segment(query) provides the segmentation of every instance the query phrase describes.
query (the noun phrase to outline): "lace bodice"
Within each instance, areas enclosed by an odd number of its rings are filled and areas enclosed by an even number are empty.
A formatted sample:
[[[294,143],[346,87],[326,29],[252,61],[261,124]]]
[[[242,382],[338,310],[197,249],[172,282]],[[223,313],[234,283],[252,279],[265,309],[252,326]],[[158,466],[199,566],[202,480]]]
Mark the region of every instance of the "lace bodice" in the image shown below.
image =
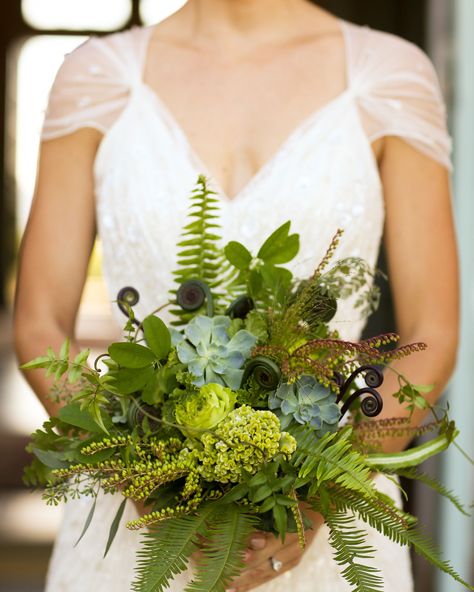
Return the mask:
[[[433,65],[422,51],[398,37],[341,21],[347,56],[347,87],[340,95],[302,122],[275,154],[232,201],[214,183],[221,200],[222,233],[226,240],[242,240],[255,252],[265,237],[280,224],[291,218],[293,231],[300,233],[301,249],[292,270],[299,278],[309,275],[324,253],[337,228],[345,229],[336,257],[359,256],[375,265],[384,221],[383,188],[370,144],[377,138],[394,134],[445,166],[450,168],[450,139],[446,129],[445,110]],[[98,229],[103,245],[104,272],[111,300],[124,285],[135,285],[142,297],[137,312],[142,317],[163,302],[172,283],[177,238],[186,216],[188,197],[199,173],[208,173],[178,123],[153,90],[144,83],[142,72],[152,28],[136,28],[129,31],[91,39],[67,56],[52,89],[41,139],[52,139],[91,126],[103,134],[94,166]],[[65,521],[58,538],[49,574],[48,592],[72,592],[95,589],[122,592],[128,591],[138,539],[136,533],[121,532],[105,561],[101,558],[116,499],[106,495],[97,505],[93,525],[76,550],[72,547],[81,530],[87,499],[67,504]],[[299,592],[315,591],[314,581],[318,581],[323,592],[348,590],[332,559],[326,531],[323,527],[298,567],[258,591],[279,592],[291,587]],[[380,550],[375,563],[383,570],[386,592],[410,591],[412,586],[407,552],[370,530],[370,543]],[[357,340],[364,325],[350,300],[339,309],[334,322],[345,339]],[[384,491],[398,499],[397,486],[382,477],[377,482]],[[172,591],[182,590],[187,574],[173,583]]]

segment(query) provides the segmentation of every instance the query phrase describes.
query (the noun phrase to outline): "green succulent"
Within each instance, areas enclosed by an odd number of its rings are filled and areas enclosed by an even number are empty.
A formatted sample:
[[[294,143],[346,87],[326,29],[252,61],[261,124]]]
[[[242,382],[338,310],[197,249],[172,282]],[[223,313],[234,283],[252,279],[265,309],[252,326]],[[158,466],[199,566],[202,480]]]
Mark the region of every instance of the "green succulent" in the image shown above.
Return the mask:
[[[181,431],[187,436],[200,435],[218,425],[228,414],[234,407],[236,399],[235,393],[230,389],[219,384],[212,383],[201,386],[196,392],[189,392],[182,396],[175,405],[175,415],[177,423],[183,427]]]
[[[307,375],[303,375],[293,384],[281,383],[275,392],[270,395],[268,403],[269,408],[278,411],[282,428],[285,429],[294,421],[300,424],[307,424],[314,428],[319,435],[336,430],[340,419],[340,409],[336,402],[336,394],[316,381],[314,377]]]
[[[187,366],[190,373],[196,378],[192,381],[197,387],[209,383],[214,383],[227,386],[234,390],[239,388],[243,374],[242,366],[249,357],[252,349],[256,344],[257,338],[248,331],[243,329],[238,331],[230,338],[228,333],[231,326],[231,319],[223,314],[212,317],[198,315],[192,319],[186,327],[180,341],[175,334],[173,335],[179,360]]]

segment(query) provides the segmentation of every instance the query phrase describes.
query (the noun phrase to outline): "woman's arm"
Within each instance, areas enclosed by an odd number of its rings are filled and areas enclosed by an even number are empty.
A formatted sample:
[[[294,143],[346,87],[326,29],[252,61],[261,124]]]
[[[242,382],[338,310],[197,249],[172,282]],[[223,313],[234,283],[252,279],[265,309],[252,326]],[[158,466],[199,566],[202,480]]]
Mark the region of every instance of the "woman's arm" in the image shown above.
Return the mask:
[[[434,385],[434,389],[425,397],[432,405],[439,399],[455,367],[459,330],[459,278],[457,254],[452,208],[449,172],[445,168],[398,138],[390,137],[385,139],[380,169],[384,189],[386,213],[385,242],[398,331],[403,343],[422,341],[427,343],[428,349],[394,363],[392,367],[408,378],[414,384]],[[408,416],[407,412],[392,395],[399,388],[396,374],[388,371],[381,391],[384,395],[384,409],[379,418]],[[385,451],[396,451],[407,447],[410,437],[386,439],[383,443]],[[416,409],[411,421],[412,426],[419,426],[427,412]]]
[[[37,182],[32,208],[21,246],[14,315],[15,346],[20,364],[44,354],[48,346],[58,349],[66,337],[70,337],[73,352],[78,350],[74,340],[74,329],[81,296],[87,273],[88,263],[95,237],[95,220],[93,164],[101,134],[93,129],[83,129],[72,134],[42,143],[40,153]],[[48,412],[53,415],[58,409],[47,397],[50,381],[46,379],[42,370],[27,371],[26,377]]]
[[[446,168],[420,153],[405,142],[394,137],[387,137],[382,142],[380,170],[384,191],[386,211],[385,237],[391,285],[394,299],[397,324],[402,343],[425,341],[429,349],[394,363],[393,367],[415,384],[435,384],[435,388],[426,396],[431,404],[437,401],[447,383],[455,365],[458,337],[459,296],[457,256],[452,212],[449,174]],[[248,551],[248,567],[233,585],[233,590],[247,592],[278,575],[271,570],[269,557],[276,555],[283,562],[284,570],[290,569],[299,563],[303,555],[295,537],[289,536],[284,547],[278,540],[259,533]],[[392,395],[399,388],[397,376],[390,371],[385,374],[384,384],[381,391],[384,396],[384,409],[379,418],[408,416],[407,412]],[[402,450],[410,441],[409,437],[386,439],[382,444],[386,451]],[[411,425],[419,425],[427,411],[417,410],[413,415]],[[321,516],[314,514],[313,519],[318,528],[321,522]]]

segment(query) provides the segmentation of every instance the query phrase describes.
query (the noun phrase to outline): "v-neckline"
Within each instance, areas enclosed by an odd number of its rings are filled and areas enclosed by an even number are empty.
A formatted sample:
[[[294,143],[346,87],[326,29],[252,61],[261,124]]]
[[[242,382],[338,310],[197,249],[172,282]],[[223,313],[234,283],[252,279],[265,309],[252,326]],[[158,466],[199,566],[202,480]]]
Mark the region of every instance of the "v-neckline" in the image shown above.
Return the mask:
[[[346,85],[344,89],[331,99],[313,111],[291,130],[284,140],[280,143],[276,150],[255,172],[233,196],[229,195],[222,187],[215,175],[211,172],[194,147],[187,133],[168,106],[161,97],[158,92],[145,81],[145,71],[149,45],[154,29],[154,25],[145,28],[147,36],[142,52],[141,77],[141,86],[149,93],[161,115],[172,129],[178,134],[197,174],[202,174],[209,178],[217,193],[228,203],[242,200],[265,176],[270,169],[275,165],[302,133],[306,131],[312,124],[320,119],[324,114],[351,93],[351,82],[349,46],[348,33],[345,19],[336,18],[341,31],[344,45],[343,49],[345,58],[345,75]]]

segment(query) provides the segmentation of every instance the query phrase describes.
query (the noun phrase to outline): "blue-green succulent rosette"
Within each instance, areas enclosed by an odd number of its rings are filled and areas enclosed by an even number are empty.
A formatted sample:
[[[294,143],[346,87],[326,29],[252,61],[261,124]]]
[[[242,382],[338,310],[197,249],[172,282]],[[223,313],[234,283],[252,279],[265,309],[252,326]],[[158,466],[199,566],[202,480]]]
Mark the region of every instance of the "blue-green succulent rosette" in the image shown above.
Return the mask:
[[[251,351],[256,344],[257,338],[245,329],[238,330],[233,336],[229,338],[229,332],[232,322],[228,316],[220,315],[210,317],[199,315],[193,318],[184,329],[184,334],[173,330],[173,339],[179,361],[186,365],[190,373],[194,376],[193,382],[197,387],[209,383],[214,383],[227,386],[236,391],[240,386],[244,371],[242,367],[246,360],[250,357]]]
[[[340,407],[336,402],[336,394],[330,389],[318,383],[314,377],[307,375],[303,375],[295,382],[290,384],[282,382],[270,396],[268,402],[269,409],[276,411],[283,429],[287,428],[293,423],[311,426],[319,436],[336,431],[341,417]]]

